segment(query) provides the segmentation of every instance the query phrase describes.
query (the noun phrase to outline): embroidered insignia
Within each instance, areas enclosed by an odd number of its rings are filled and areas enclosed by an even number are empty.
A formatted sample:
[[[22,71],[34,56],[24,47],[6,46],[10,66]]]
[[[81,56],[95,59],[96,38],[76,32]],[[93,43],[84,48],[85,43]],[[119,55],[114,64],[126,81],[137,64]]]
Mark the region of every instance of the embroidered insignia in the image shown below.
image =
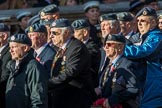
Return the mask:
[[[103,20],[103,17],[100,17],[100,22],[104,21]]]
[[[15,35],[11,36],[11,40],[14,41],[15,40],[15,36],[13,36]]]
[[[30,33],[31,32],[33,32],[33,27],[31,25],[29,28]]]
[[[52,26],[56,26],[56,23],[54,22],[53,21]]]
[[[112,35],[109,35],[108,38],[109,39],[111,40],[112,39]]]
[[[148,13],[145,9],[143,12],[143,15],[147,15]]]
[[[45,12],[41,12],[40,14],[41,16],[45,16]]]

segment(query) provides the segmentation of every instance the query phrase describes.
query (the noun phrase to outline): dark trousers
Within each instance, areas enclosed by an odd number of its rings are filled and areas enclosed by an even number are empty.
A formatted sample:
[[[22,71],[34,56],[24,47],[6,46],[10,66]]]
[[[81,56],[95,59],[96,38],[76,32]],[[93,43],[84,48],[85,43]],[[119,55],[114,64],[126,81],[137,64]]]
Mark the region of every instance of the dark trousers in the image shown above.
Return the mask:
[[[62,85],[57,88],[55,88],[53,92],[53,96],[52,100],[53,106],[55,108],[90,108],[90,97],[86,94],[84,90],[81,89],[67,84],[68,85]]]

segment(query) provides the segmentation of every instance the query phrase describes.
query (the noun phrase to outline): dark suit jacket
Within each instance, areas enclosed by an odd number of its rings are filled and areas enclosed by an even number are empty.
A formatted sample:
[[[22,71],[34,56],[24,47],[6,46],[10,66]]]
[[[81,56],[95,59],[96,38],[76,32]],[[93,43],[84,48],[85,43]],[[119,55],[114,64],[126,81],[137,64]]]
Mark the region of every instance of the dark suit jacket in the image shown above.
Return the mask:
[[[62,57],[61,63],[57,61],[53,70],[53,74],[54,76],[49,81],[49,88],[52,89],[53,87],[53,99],[54,107],[57,108],[86,108],[90,107],[90,99],[89,101],[90,96],[88,95],[88,91],[90,91],[92,83],[91,81],[90,66],[90,56],[88,50],[84,44],[80,41],[72,37],[69,43],[67,44],[66,49],[63,56]]]
[[[94,85],[94,87],[97,87],[98,85],[98,74],[101,58],[101,53],[99,48],[97,44],[91,39],[90,38],[86,44],[85,44],[88,49],[89,52],[91,57],[91,66],[92,78]]]
[[[50,46],[48,44],[40,54],[38,57],[40,61],[39,62],[44,65],[45,68],[49,75],[50,77],[50,73],[52,62],[56,53],[56,51]]]
[[[112,71],[110,68],[109,73],[107,77],[107,80],[104,86],[102,87],[103,97],[105,97],[109,99],[109,103],[111,106],[111,107],[118,104],[122,104],[123,107],[132,108],[132,106],[137,106],[136,96],[138,95],[140,86],[139,79],[140,74],[144,73],[140,70],[142,67],[139,62],[134,62],[124,57],[121,57],[115,64],[115,69]]]
[[[10,59],[11,61],[11,56],[9,50],[9,46],[7,45],[2,51],[0,55],[0,106],[1,108],[5,108],[4,105],[5,101],[5,97],[6,83],[9,76],[9,71],[6,67],[6,63],[7,64]]]

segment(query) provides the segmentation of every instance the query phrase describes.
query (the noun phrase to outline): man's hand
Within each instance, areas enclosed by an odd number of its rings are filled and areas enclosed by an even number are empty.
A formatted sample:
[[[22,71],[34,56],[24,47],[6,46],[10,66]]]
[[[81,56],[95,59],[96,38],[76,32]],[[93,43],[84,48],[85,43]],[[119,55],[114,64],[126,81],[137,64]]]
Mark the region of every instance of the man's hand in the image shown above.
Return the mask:
[[[98,87],[94,89],[97,96],[101,95],[101,91],[102,93],[101,88]]]
[[[105,99],[104,103],[103,101],[103,108],[111,108],[109,104],[108,99]]]

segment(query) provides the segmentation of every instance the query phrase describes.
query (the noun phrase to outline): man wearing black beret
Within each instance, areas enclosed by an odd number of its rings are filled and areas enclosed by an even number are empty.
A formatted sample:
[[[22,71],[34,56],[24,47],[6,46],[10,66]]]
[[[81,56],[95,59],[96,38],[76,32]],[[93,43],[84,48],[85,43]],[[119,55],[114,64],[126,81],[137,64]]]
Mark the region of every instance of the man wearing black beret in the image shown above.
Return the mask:
[[[72,24],[73,29],[74,27],[74,37],[81,41],[85,44],[88,49],[89,52],[91,56],[91,70],[93,77],[93,81],[95,89],[98,85],[98,73],[100,62],[101,54],[99,53],[101,53],[99,48],[97,44],[91,39],[90,34],[90,26],[88,22],[86,21],[88,20],[82,19],[77,19],[79,20],[75,20]]]
[[[60,15],[58,6],[54,4],[51,4],[45,7],[39,12],[40,18],[40,23],[41,23],[45,20],[55,20],[61,17],[60,16]]]
[[[19,26],[19,28],[17,32],[18,33],[25,33],[25,29],[26,29],[28,25],[27,25],[29,20],[32,16],[32,12],[28,11],[19,11],[17,14],[16,18],[17,18]]]
[[[145,7],[150,7],[156,10],[157,12],[159,9],[159,5],[158,1],[160,0],[145,0],[144,2],[145,6],[144,4]]]
[[[124,56],[123,54],[126,43],[125,37],[123,35],[115,34],[111,34],[113,35],[108,35],[104,48],[106,55],[110,60],[109,64],[106,67],[102,73],[99,83],[101,91],[102,90],[101,94],[102,98],[96,101],[94,104],[94,105],[98,105],[98,101],[102,100],[101,99],[105,99],[104,100],[103,104],[104,108],[138,108],[138,106],[136,103],[136,97],[138,93],[138,80],[135,73],[137,68],[141,68],[139,67],[135,67],[139,64],[135,62],[133,62],[125,57]]]
[[[30,108],[28,107],[34,108],[38,107],[39,108],[47,108],[48,104],[47,93],[48,93],[47,88],[47,79],[48,75],[45,71],[43,67],[33,56],[31,51],[31,47],[32,43],[30,39],[27,35],[23,34],[16,34],[9,37],[8,42],[9,40],[10,51],[12,58],[12,60],[8,62],[7,67],[9,69],[10,73],[7,84],[6,89],[6,108]]]
[[[47,42],[47,30],[45,26],[41,24],[37,23],[36,24],[29,26],[26,31],[27,31],[27,33],[32,42],[32,47],[34,50],[34,57],[44,66],[45,66],[46,71],[49,75],[50,78],[50,71],[52,63],[52,61],[56,53],[56,51],[50,46],[49,45]]]
[[[101,30],[102,36],[102,40],[103,46],[101,48],[101,59],[99,71],[99,75],[101,75],[102,72],[107,65],[109,61],[109,60],[106,56],[105,50],[103,49],[107,36],[107,35],[112,34],[116,34],[120,33],[120,24],[118,18],[117,20],[117,15],[113,13],[108,13],[110,14],[105,14],[101,15],[99,19],[100,21]],[[96,89],[96,93],[99,94],[100,94],[100,88],[99,90],[97,89]]]
[[[54,21],[51,25],[51,30],[50,28],[51,33],[51,37],[54,45],[55,45],[60,48],[59,49],[53,61],[53,63],[51,71],[51,75],[52,77],[49,81],[49,89],[54,92],[53,93],[53,104],[54,108],[89,108],[91,104],[91,94],[90,94],[93,89],[92,84],[92,78],[90,70],[90,55],[87,48],[82,42],[77,39],[73,37],[73,29],[69,20],[67,19],[62,18]]]
[[[7,68],[6,69],[6,64],[7,64],[10,59],[11,61],[11,56],[9,50],[9,45],[7,41],[7,40],[10,35],[10,31],[9,27],[5,24],[4,23],[0,23],[0,106],[1,108],[5,108],[5,96],[6,84],[9,74],[9,72]]]
[[[139,37],[135,37],[138,38],[138,39],[137,43],[133,43],[136,45],[126,45],[124,54],[131,59],[139,61],[144,62],[143,68],[144,68],[148,69],[146,71],[147,73],[146,80],[143,85],[142,88],[143,93],[141,102],[140,107],[140,108],[144,108],[148,107],[153,108],[158,108],[162,107],[162,102],[161,104],[162,96],[162,90],[161,92],[162,87],[161,82],[162,84],[162,71],[161,66],[162,52],[161,48],[162,42],[162,33],[157,27],[158,23],[157,21],[157,17],[156,10],[153,9],[149,7],[145,7],[139,11],[136,15],[138,24],[139,33],[140,33]]]
[[[134,17],[131,13],[127,12],[120,12],[120,14],[119,12],[117,16],[118,16],[119,23],[120,21],[120,26],[122,35],[126,37],[128,39],[132,38],[130,37],[132,36],[136,33],[137,29],[137,25],[136,21]]]

